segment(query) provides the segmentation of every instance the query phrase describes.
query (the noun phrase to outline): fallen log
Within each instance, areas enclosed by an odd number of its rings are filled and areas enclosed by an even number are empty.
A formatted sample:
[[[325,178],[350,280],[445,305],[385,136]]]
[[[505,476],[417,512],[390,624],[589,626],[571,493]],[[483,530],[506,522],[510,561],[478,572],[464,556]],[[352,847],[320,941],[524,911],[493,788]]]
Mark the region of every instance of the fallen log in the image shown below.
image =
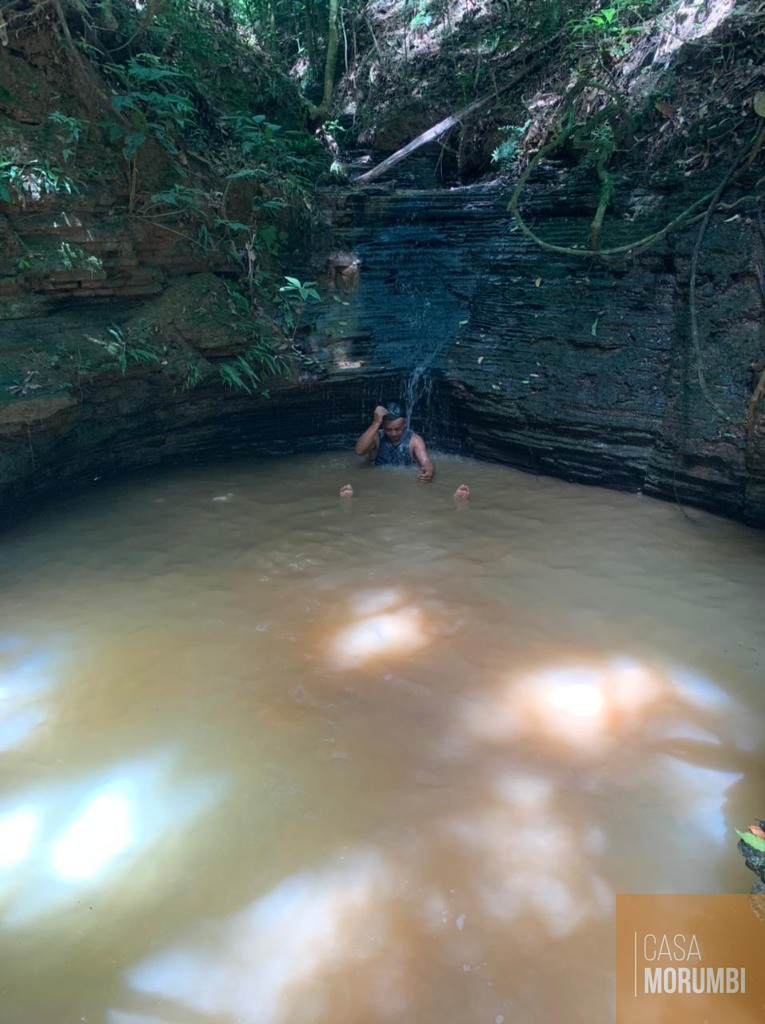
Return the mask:
[[[430,142],[435,141],[464,118],[487,103],[494,98],[493,94],[475,101],[454,114],[444,119],[421,134],[370,170],[354,180],[353,184],[358,184],[370,182],[380,177],[387,171],[415,151]]]
[[[541,66],[542,61],[538,59],[526,65],[505,85],[500,89],[471,103],[419,135],[414,139],[370,170],[353,180],[353,184],[362,184],[371,182],[382,176],[389,169],[423,146],[438,139],[451,128],[476,111],[516,86],[527,75]],[[559,38],[562,34],[558,33],[548,41],[547,47]]]

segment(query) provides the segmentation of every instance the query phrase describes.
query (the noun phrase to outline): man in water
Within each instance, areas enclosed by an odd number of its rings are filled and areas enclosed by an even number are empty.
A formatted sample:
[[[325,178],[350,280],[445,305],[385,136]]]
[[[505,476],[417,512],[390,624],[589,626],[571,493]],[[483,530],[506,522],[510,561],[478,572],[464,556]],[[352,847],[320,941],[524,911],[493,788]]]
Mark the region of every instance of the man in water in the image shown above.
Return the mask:
[[[435,470],[432,462],[429,457],[423,439],[409,428],[404,409],[396,403],[388,403],[387,407],[379,404],[374,410],[373,421],[357,440],[353,450],[359,455],[364,455],[376,465],[392,465],[399,466],[418,465],[420,469],[417,479],[422,482],[430,482],[433,478]]]

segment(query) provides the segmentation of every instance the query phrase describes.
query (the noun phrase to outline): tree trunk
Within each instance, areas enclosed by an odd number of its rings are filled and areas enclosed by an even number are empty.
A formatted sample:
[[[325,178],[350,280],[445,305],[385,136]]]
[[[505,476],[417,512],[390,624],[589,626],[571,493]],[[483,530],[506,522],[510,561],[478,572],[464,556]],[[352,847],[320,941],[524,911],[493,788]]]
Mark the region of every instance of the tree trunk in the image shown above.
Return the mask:
[[[334,91],[334,84],[339,46],[338,18],[340,0],[329,0],[328,37],[324,76],[324,90],[320,109],[325,118],[331,109]]]
[[[103,29],[110,32],[115,32],[119,29],[119,24],[114,13],[112,4],[112,0],[102,0],[97,6],[99,11],[98,18],[100,24]]]
[[[324,88],[322,100],[319,106],[310,106],[310,117],[312,121],[320,123],[325,120],[331,111],[334,92],[334,84],[339,46],[338,20],[340,0],[329,0],[329,10],[327,44],[324,75]]]
[[[368,183],[378,178],[390,168],[424,145],[437,139],[452,127],[491,101],[497,99],[520,82],[533,70],[539,67],[541,62],[538,56],[528,64],[521,67],[512,79],[494,93],[483,97],[474,101],[454,114],[442,120],[364,174],[355,179],[353,184]]]
[[[406,145],[384,160],[371,170],[355,179],[354,184],[370,182],[381,176],[390,168],[415,151],[428,143],[436,140],[464,118],[495,98],[494,94],[475,101],[454,114],[444,119],[431,128],[422,133]]]

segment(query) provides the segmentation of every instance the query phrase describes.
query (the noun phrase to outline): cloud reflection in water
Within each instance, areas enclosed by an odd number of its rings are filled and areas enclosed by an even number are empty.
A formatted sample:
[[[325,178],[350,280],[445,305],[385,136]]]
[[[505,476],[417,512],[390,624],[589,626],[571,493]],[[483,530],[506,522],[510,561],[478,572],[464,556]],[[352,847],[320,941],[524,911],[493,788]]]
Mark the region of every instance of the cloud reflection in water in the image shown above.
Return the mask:
[[[405,596],[395,587],[376,593],[364,593],[359,595],[351,613],[357,620],[342,630],[334,639],[331,650],[331,659],[338,668],[355,667],[382,655],[406,656],[428,644],[429,638],[423,614],[418,606],[405,604]]]
[[[107,874],[132,869],[149,853],[211,807],[222,795],[222,782],[209,777],[185,780],[180,785],[171,778],[177,757],[166,751],[115,767],[100,778],[57,783],[29,792],[24,799],[0,808],[0,894],[10,900],[2,918],[5,929],[24,926],[40,918],[60,912],[76,900],[84,887],[103,883]]]
[[[52,657],[47,654],[34,654],[20,659],[10,668],[0,668],[0,752],[11,750],[23,744],[48,718],[45,701],[54,685]],[[7,651],[17,652],[25,646],[21,638],[9,638],[0,645],[0,653]]]
[[[128,972],[128,982],[135,992],[165,1000],[196,1013],[236,1020],[244,1024],[274,1024],[278,1021],[325,1021],[332,1008],[323,1004],[320,988],[311,988],[296,1011],[292,991],[336,964],[347,970],[350,962],[362,961],[371,955],[380,940],[381,917],[375,905],[390,887],[390,878],[378,853],[359,850],[340,864],[318,871],[305,870],[289,876],[245,910],[221,921],[202,923],[185,942],[139,964]],[[110,1013],[108,1024],[119,1024],[132,1019],[121,1010]],[[395,998],[395,992],[380,993],[380,1000]],[[183,1018],[172,1015],[173,1024]]]

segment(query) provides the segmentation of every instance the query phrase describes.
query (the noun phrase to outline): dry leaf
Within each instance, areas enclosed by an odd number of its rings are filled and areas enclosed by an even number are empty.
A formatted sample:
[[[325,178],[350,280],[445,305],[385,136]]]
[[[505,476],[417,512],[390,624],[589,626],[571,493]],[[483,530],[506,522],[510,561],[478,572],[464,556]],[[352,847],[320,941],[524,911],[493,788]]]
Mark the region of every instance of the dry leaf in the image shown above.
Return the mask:
[[[761,117],[765,118],[765,91],[760,90],[755,94],[753,103],[755,112]]]
[[[536,288],[540,287],[542,281],[541,277],[537,277],[534,282]]]
[[[656,110],[666,118],[672,118],[677,114],[677,109],[669,102],[663,100],[659,100],[654,103]]]

